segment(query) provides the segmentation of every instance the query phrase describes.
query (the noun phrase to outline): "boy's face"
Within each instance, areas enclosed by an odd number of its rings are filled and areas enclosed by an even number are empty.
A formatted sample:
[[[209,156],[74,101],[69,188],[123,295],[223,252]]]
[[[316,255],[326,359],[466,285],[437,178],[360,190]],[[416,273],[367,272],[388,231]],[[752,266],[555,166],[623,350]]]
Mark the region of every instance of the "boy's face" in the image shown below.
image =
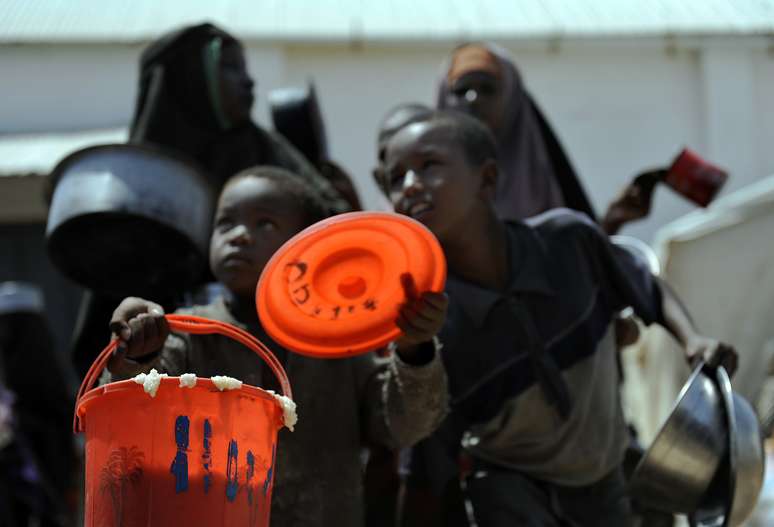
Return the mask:
[[[248,298],[255,294],[255,289],[262,270],[272,255],[280,248],[282,244],[305,227],[305,223],[298,211],[298,205],[278,188],[274,182],[268,179],[248,176],[227,185],[222,192],[218,204],[210,248],[210,264],[215,277],[237,297]]]
[[[381,190],[385,187],[385,158],[387,145],[395,133],[420,114],[426,110],[414,108],[402,108],[387,117],[381,124],[378,131],[377,144],[377,155],[378,163],[372,173],[375,181]]]
[[[387,146],[385,159],[387,192],[396,212],[407,215],[419,221],[429,228],[442,243],[452,235],[459,226],[463,225],[474,211],[475,207],[481,204],[486,187],[484,172],[490,168],[486,165],[479,167],[472,166],[467,159],[463,148],[455,138],[449,126],[430,121],[411,124],[403,128],[392,138]]]

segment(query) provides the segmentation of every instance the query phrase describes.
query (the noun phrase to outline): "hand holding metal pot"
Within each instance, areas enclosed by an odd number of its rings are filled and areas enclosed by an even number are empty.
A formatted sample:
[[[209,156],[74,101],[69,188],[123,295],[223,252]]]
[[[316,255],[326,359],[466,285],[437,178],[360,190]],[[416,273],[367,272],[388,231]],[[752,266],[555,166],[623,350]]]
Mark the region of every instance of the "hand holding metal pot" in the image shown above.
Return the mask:
[[[764,462],[763,444],[757,418],[749,403],[732,391],[730,381],[723,367],[709,368],[700,361],[683,388],[672,411],[636,468],[629,482],[630,493],[640,503],[661,511],[688,514],[691,526],[711,525],[721,527],[735,527],[743,523],[755,506],[763,484]]]
[[[695,365],[702,361],[708,366],[715,368],[722,365],[728,373],[729,376],[733,376],[738,366],[738,354],[733,346],[722,342],[715,339],[697,334],[689,338],[685,344],[685,351],[687,359],[691,365]]]

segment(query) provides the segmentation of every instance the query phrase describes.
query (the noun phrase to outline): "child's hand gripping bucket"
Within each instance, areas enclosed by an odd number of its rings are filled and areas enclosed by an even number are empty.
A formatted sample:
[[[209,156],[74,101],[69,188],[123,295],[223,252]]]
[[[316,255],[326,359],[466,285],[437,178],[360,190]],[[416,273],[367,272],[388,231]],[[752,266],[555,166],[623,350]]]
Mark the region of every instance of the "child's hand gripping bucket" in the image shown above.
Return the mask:
[[[85,527],[213,526],[268,526],[276,456],[277,431],[283,426],[283,409],[275,396],[259,388],[247,385],[235,390],[219,391],[210,379],[198,378],[194,388],[181,387],[178,376],[162,378],[155,398],[144,392],[143,386],[130,379],[91,389],[119,342],[114,340],[100,354],[85,377],[78,394],[74,423],[75,432],[86,431]],[[286,397],[293,397],[287,377],[276,357],[255,337],[235,326],[198,317],[167,315],[171,330],[198,334],[217,333],[233,338],[254,351],[267,363],[278,380]]]

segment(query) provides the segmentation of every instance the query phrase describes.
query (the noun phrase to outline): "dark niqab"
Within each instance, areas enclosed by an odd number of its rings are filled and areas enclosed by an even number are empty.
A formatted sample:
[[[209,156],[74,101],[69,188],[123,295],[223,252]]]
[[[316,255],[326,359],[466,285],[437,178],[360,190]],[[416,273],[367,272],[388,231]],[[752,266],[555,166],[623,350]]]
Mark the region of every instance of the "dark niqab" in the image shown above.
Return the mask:
[[[218,121],[210,96],[205,71],[205,47],[213,40],[219,38],[225,43],[237,43],[230,35],[209,24],[203,24],[176,31],[163,36],[148,46],[143,52],[140,59],[140,83],[137,101],[129,138],[133,142],[152,142],[175,148],[184,152],[191,152],[216,135],[223,133],[224,129]]]
[[[515,65],[503,51],[491,45],[473,44],[485,48],[497,58],[501,72],[501,89],[508,95],[503,130],[498,138],[500,175],[495,198],[495,207],[502,220],[518,220],[538,214],[552,208],[567,207],[583,212],[595,219],[595,214],[586,194],[565,152],[544,116],[524,86],[520,75]],[[438,108],[446,108],[450,88],[447,79],[450,61],[443,65],[437,100]]]
[[[243,169],[257,165],[281,166],[295,173],[303,172],[293,153],[289,153],[267,132],[250,121],[230,128],[217,110],[218,101],[214,101],[208,79],[205,56],[208,46],[216,39],[221,39],[222,46],[239,43],[235,38],[212,24],[206,23],[188,27],[166,34],[149,45],[142,54],[140,64],[140,81],[136,107],[130,131],[130,142],[149,142],[175,150],[194,159],[209,172],[217,189],[231,176]]]

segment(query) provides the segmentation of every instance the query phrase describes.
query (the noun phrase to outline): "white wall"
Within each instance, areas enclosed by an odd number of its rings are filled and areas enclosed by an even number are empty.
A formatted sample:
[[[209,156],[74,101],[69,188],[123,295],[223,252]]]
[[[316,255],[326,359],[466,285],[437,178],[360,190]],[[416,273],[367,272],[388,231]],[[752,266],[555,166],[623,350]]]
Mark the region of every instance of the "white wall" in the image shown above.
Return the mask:
[[[87,128],[112,127],[127,122],[133,110],[140,46],[116,46],[70,45],[48,46],[19,45],[15,46],[0,46],[0,70],[2,77],[0,84],[0,133],[69,131]]]
[[[774,58],[764,50],[738,44],[666,49],[660,42],[621,43],[612,41],[596,45],[564,43],[554,47],[527,44],[510,47],[528,85],[556,129],[583,179],[599,212],[630,177],[643,168],[667,164],[684,145],[731,170],[730,190],[774,171],[774,103],[771,88],[774,84]],[[378,204],[378,194],[369,177],[375,155],[375,127],[386,109],[405,100],[432,103],[440,63],[448,48],[430,45],[417,49],[398,47],[294,46],[279,48],[255,43],[248,46],[249,66],[257,81],[258,103],[254,113],[260,123],[267,123],[266,93],[275,87],[300,84],[310,77],[316,81],[327,123],[330,147],[335,158],[352,172],[369,205]],[[0,46],[0,133],[50,131],[113,126],[129,121],[134,103],[139,46],[58,46]],[[690,210],[691,206],[666,189],[658,190],[652,217],[625,232],[649,239],[658,226]]]
[[[0,70],[2,77],[0,84],[0,133],[49,132],[77,130],[88,128],[107,128],[128,124],[131,118],[135,102],[141,45],[18,45],[14,46],[0,46]],[[248,67],[257,79],[257,91],[264,91],[281,85],[284,76],[283,55],[280,49],[264,46],[249,46],[248,51]],[[255,114],[263,121],[267,115],[265,99],[259,99]]]
[[[758,154],[758,172],[774,174],[774,50],[766,51],[761,50],[751,53],[754,82],[752,99],[755,110],[753,117],[755,120],[752,127],[755,134],[755,150]]]

